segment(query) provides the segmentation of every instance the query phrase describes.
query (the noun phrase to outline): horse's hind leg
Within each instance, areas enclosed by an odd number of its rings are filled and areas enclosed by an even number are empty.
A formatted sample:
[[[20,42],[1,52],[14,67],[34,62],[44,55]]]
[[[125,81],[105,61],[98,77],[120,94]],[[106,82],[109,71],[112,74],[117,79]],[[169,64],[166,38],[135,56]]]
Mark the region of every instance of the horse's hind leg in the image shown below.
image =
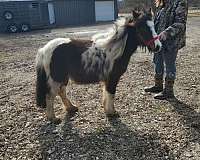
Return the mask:
[[[55,95],[54,95],[50,93],[46,95],[46,102],[47,106],[46,110],[47,108],[46,113],[47,119],[52,122],[56,124],[58,124],[62,121],[58,118],[56,118],[53,106],[54,104]]]
[[[74,113],[78,111],[78,108],[72,104],[68,98],[67,99],[66,92],[66,86],[62,85],[60,88],[59,92],[58,93],[62,100],[64,107],[64,111],[67,111],[69,113]]]
[[[46,115],[48,120],[56,124],[58,124],[62,121],[58,118],[56,118],[54,110],[54,100],[58,93],[60,84],[54,81],[52,81],[54,80],[50,77],[48,81],[48,93],[46,95]]]

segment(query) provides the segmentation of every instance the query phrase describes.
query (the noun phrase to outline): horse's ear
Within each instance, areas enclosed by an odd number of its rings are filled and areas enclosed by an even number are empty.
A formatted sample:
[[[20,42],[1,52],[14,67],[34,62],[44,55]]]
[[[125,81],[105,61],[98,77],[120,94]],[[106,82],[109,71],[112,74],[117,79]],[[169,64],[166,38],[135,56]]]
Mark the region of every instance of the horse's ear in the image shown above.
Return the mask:
[[[147,10],[144,8],[142,8],[142,12],[143,14],[147,14]]]
[[[148,12],[151,13],[152,13],[152,8],[150,7]]]
[[[150,16],[154,16],[154,14],[152,8],[149,8],[148,13]]]
[[[134,10],[132,10],[132,14],[134,19],[137,19],[140,15],[140,13]]]

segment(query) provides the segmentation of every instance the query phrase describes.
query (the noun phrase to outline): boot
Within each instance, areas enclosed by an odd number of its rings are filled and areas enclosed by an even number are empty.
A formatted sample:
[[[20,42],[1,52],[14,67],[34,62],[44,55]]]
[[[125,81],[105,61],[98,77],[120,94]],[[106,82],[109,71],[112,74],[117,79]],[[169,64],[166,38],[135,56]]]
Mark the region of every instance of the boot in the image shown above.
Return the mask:
[[[162,91],[163,91],[163,77],[161,76],[157,76],[156,74],[155,79],[155,84],[153,86],[145,87],[144,90],[145,92],[158,93]]]
[[[165,81],[165,86],[163,91],[159,93],[154,96],[155,99],[164,100],[174,98],[174,92],[173,88],[174,84],[174,80],[172,79],[166,78]]]

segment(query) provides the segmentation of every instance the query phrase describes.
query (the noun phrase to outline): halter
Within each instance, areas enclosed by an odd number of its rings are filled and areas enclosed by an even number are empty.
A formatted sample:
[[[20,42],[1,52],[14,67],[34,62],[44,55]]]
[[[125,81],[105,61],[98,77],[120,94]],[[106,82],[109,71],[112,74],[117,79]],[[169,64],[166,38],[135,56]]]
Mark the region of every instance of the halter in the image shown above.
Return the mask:
[[[151,39],[147,41],[143,39],[143,38],[139,33],[139,37],[143,42],[146,46],[150,46],[151,47],[156,40],[160,40],[160,36],[159,35],[154,37]],[[133,21],[132,23],[128,23],[127,26],[129,26],[133,27],[135,24]],[[137,32],[137,27],[136,30]]]
[[[152,45],[155,41],[160,39],[160,36],[157,36],[151,39],[152,40],[144,41],[144,43],[147,47],[148,46],[152,46]]]

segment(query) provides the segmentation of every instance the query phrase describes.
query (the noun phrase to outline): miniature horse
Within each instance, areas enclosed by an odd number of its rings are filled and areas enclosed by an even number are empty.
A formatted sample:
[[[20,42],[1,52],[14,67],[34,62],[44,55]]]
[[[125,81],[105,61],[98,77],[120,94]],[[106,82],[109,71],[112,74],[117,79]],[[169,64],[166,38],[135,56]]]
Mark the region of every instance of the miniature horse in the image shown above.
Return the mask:
[[[74,106],[66,96],[66,87],[69,79],[79,84],[85,84],[103,82],[104,85],[103,90],[103,102],[104,110],[107,116],[112,116],[117,114],[114,108],[114,96],[116,91],[116,87],[121,76],[126,71],[131,56],[136,50],[138,46],[146,46],[151,51],[156,52],[161,49],[161,44],[155,30],[151,12],[152,11],[140,13],[133,10],[133,18],[119,18],[115,23],[112,29],[107,33],[98,34],[93,36],[91,40],[82,40],[66,38],[57,38],[47,43],[43,48],[39,49],[36,59],[37,80],[36,87],[36,97],[37,105],[43,107],[47,107],[47,119],[55,123],[60,123],[60,119],[56,118],[53,107],[54,99],[58,94],[60,96],[64,105],[64,110],[73,113],[79,110]]]

